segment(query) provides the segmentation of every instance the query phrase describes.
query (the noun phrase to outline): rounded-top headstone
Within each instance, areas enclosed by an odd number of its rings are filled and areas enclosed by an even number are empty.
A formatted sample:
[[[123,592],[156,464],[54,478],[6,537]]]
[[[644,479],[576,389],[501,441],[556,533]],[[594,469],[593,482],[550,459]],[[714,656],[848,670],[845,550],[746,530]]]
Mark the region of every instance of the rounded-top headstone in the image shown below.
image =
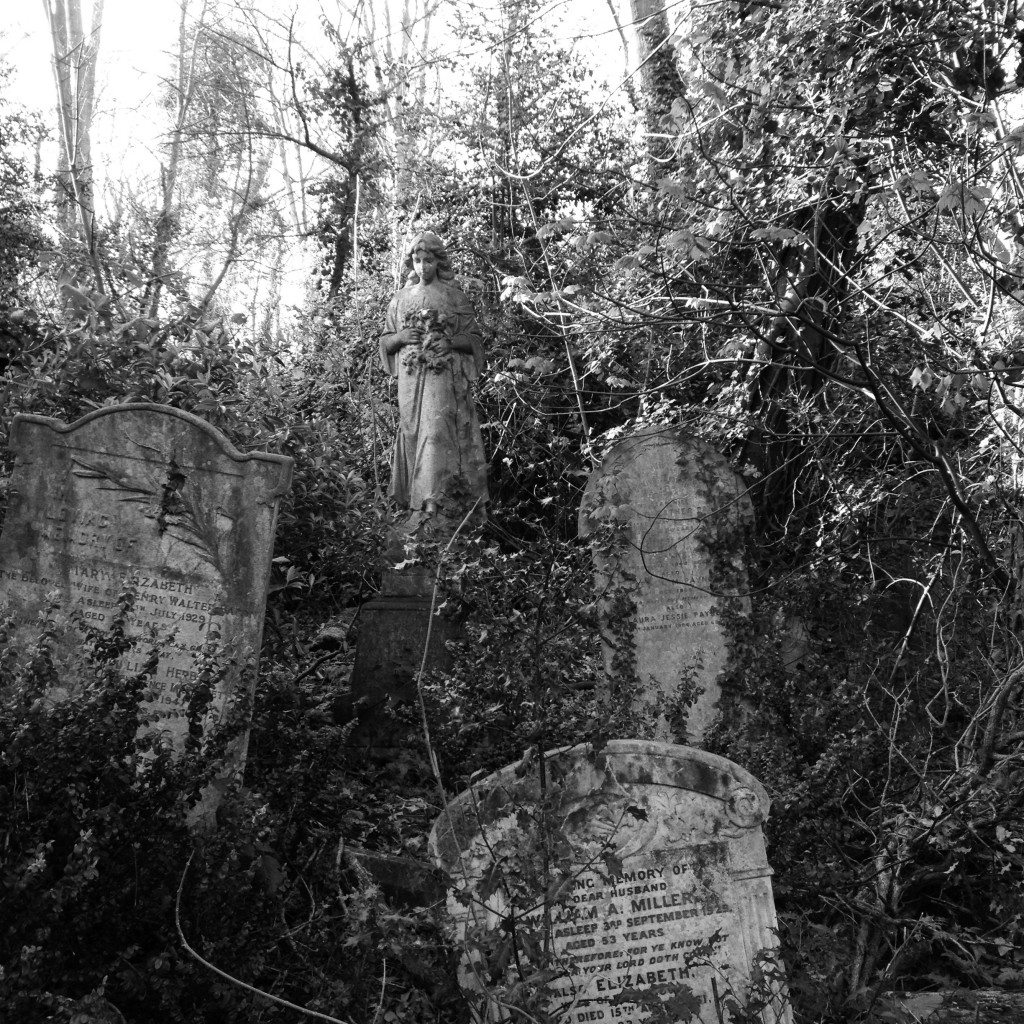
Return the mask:
[[[597,750],[586,744],[550,752],[541,760],[511,765],[480,781],[453,800],[435,824],[429,841],[436,860],[452,879],[448,907],[464,949],[460,978],[465,988],[480,992],[479,1020],[504,1020],[500,1005],[516,988],[499,974],[501,943],[519,944],[509,952],[509,971],[537,970],[538,985],[546,985],[544,1011],[568,1021],[648,1021],[654,1001],[689,1006],[701,1022],[729,1020],[730,1005],[744,1005],[752,964],[776,948],[776,919],[762,830],[770,805],[765,789],[751,774],[727,759],[696,749],[651,741],[619,740]],[[776,980],[769,988],[766,1021],[791,1020]]]
[[[216,714],[223,710],[248,660],[254,664],[259,655],[278,504],[291,482],[292,459],[276,454],[238,451],[223,433],[194,414],[154,403],[130,403],[98,409],[70,424],[46,416],[18,415],[11,424],[10,449],[16,459],[9,486],[9,503],[0,539],[0,622],[8,618],[25,650],[39,638],[41,613],[50,618],[51,654],[60,682],[50,692],[56,698],[73,686],[87,632],[122,628],[136,642],[121,659],[126,673],[145,672],[150,699],[145,702],[153,723],[179,752],[185,748],[190,729],[187,711],[201,653],[210,647],[222,662],[212,702]],[[130,621],[123,623],[122,594],[133,593]],[[160,656],[150,665],[152,650]]]
[[[648,427],[618,441],[589,480],[579,514],[580,535],[591,536],[607,684],[613,690],[632,676],[638,687],[638,709],[653,708],[659,714],[688,688],[685,730],[672,735],[664,725],[658,737],[700,744],[715,719],[721,694],[720,678],[728,657],[728,640],[722,614],[729,601],[740,614],[748,610],[746,569],[744,561],[745,535],[754,515],[745,482],[717,450],[675,427]]]

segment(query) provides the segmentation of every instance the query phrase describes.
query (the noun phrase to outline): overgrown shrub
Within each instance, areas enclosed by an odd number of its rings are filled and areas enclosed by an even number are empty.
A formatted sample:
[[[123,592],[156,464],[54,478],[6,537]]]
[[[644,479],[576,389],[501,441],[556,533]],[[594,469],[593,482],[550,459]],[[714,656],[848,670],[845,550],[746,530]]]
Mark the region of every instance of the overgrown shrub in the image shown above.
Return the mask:
[[[269,664],[253,726],[254,748],[264,755],[250,778],[266,792],[238,788],[228,751],[246,717],[229,719],[206,733],[203,744],[176,753],[151,728],[145,705],[153,663],[136,676],[123,673],[117,659],[136,644],[120,629],[132,610],[128,591],[112,629],[89,633],[77,664],[56,678],[51,650],[59,611],[52,608],[31,648],[13,645],[10,619],[0,627],[0,1006],[11,1021],[84,1021],[112,1005],[132,1024],[155,1020],[223,1022],[291,1019],[291,1012],[216,974],[187,955],[176,928],[200,956],[244,983],[322,1012],[367,1018],[386,990],[387,1019],[436,1019],[440,1007],[460,1004],[449,984],[448,957],[432,914],[394,909],[343,854],[347,842],[366,842],[377,828],[381,847],[400,846],[402,833],[421,851],[424,824],[437,810],[423,801],[386,793],[344,758],[344,732],[282,683],[291,671]],[[196,834],[193,810],[214,779],[222,792],[215,828]]]

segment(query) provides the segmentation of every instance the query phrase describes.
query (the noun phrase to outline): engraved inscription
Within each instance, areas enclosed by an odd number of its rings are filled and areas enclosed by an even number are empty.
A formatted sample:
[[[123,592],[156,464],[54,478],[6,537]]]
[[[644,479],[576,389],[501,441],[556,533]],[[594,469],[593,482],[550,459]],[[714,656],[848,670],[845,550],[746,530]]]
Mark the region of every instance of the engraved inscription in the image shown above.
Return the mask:
[[[157,653],[156,667],[147,681],[149,715],[180,749],[188,732],[184,715],[189,683],[198,678],[197,654],[206,655],[214,638],[225,650],[225,663],[215,686],[214,709],[222,709],[240,676],[241,659],[258,653],[277,501],[290,479],[291,461],[281,456],[239,453],[223,435],[192,414],[162,406],[139,403],[96,410],[69,426],[47,417],[15,416],[10,435],[15,464],[10,484],[10,501],[0,541],[0,617],[14,620],[16,637],[30,643],[39,635],[40,615],[52,616],[53,699],[61,699],[81,676],[76,667],[87,654],[83,640],[89,630],[107,630],[122,616],[120,595],[130,586],[135,600],[123,628],[139,642],[122,659],[127,672],[141,672]]]
[[[597,751],[582,744],[546,753],[547,777],[559,779],[558,803],[545,807],[559,836],[573,851],[574,870],[557,881],[558,903],[545,902],[550,880],[538,887],[521,931],[552,956],[543,1010],[554,1020],[577,1022],[618,1020],[634,1024],[669,1018],[650,1009],[660,1002],[668,1016],[696,1003],[701,1024],[733,1020],[727,995],[743,1001],[758,951],[773,948],[776,921],[761,827],[770,806],[761,783],[730,761],[696,749],[651,741],[610,740]],[[546,796],[539,780],[516,763],[496,772],[456,798],[436,821],[429,841],[437,862],[453,879],[448,905],[459,936],[486,926],[502,937],[511,934],[508,893],[489,885],[512,851],[530,847],[529,834],[522,831],[523,811]],[[488,999],[488,989],[468,956],[460,969],[460,983]],[[792,1024],[792,1017],[779,993],[764,1019]],[[494,1005],[481,1019],[504,1020],[505,1007]],[[479,901],[485,879],[490,894]]]
[[[709,865],[715,865],[720,876],[725,871],[726,851],[720,843],[682,851],[683,858],[663,867],[632,865],[610,879],[588,870],[576,878],[569,904],[556,916],[553,937],[554,954],[567,968],[566,976],[553,983],[553,992],[567,1018],[579,1021],[613,1019],[624,1016],[633,1021],[648,1020],[649,1014],[633,1004],[610,1004],[610,998],[623,990],[648,988],[654,985],[677,984],[687,986],[702,1003],[713,999],[712,978],[724,972],[733,917],[717,892],[706,883]]]
[[[646,594],[636,600],[635,628],[637,632],[673,631],[680,628],[699,628],[717,622],[720,612],[717,604],[699,596],[690,594],[680,595],[676,592],[669,600],[659,601]]]
[[[183,682],[191,682],[199,676],[194,666],[195,651],[206,641],[212,626],[220,625],[224,611],[223,596],[217,589],[197,580],[187,581],[152,572],[139,572],[128,566],[86,565],[76,563],[71,565],[60,596],[61,608],[73,618],[98,629],[107,628],[118,614],[118,595],[129,581],[135,592],[133,618],[127,629],[128,635],[154,634],[158,640],[166,641],[152,681],[156,694],[149,707],[158,712],[180,709],[188,701],[181,691]],[[54,591],[58,581],[37,577],[25,570],[0,569],[0,583],[8,595],[19,598],[23,609],[35,609],[45,605],[47,593]],[[136,649],[123,660],[126,671],[139,672],[147,660],[145,649]],[[14,612],[17,624],[27,626],[36,620],[36,614]]]

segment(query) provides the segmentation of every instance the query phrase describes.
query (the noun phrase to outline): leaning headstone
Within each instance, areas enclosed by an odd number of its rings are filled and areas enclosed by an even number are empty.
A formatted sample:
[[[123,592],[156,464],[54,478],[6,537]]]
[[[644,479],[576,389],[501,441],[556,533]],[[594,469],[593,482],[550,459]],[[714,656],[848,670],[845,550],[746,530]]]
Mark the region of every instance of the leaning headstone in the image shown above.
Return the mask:
[[[69,424],[41,416],[18,415],[12,423],[10,444],[15,460],[0,543],[0,619],[13,617],[17,636],[31,644],[38,636],[41,613],[55,619],[54,660],[59,691],[73,676],[87,629],[107,630],[120,614],[118,597],[127,588],[136,594],[126,634],[154,636],[160,658],[151,680],[148,713],[178,751],[184,749],[188,728],[189,689],[200,673],[196,656],[219,647],[226,670],[217,681],[211,713],[219,713],[234,690],[245,662],[254,663],[259,653],[278,502],[290,483],[292,460],[281,455],[240,453],[221,432],[192,414],[161,405],[138,403],[103,408]],[[152,646],[147,638],[126,656],[125,671],[139,672]]]
[[[547,753],[544,766],[516,764],[496,772],[457,797],[435,823],[430,840],[432,853],[451,879],[448,907],[461,948],[460,984],[477,997],[478,1020],[508,1020],[508,1009],[529,996],[530,986],[516,986],[516,977],[532,974],[547,1018],[575,1022],[621,1020],[636,1024],[672,1011],[674,1018],[721,1024],[737,1017],[781,1024],[791,1021],[780,968],[774,956],[776,917],[762,830],[770,805],[765,790],[753,776],[728,760],[696,749],[649,741],[612,741],[599,751],[582,745]]]
[[[719,679],[728,658],[728,640],[722,616],[728,602],[739,613],[747,611],[747,578],[744,563],[745,532],[753,516],[745,483],[715,449],[675,428],[649,427],[617,442],[588,482],[579,517],[580,535],[591,535],[607,683],[612,687],[634,673],[639,687],[638,705],[663,709],[678,695],[682,683],[691,688],[685,735],[670,735],[664,722],[658,736],[699,745],[714,720],[721,693]]]

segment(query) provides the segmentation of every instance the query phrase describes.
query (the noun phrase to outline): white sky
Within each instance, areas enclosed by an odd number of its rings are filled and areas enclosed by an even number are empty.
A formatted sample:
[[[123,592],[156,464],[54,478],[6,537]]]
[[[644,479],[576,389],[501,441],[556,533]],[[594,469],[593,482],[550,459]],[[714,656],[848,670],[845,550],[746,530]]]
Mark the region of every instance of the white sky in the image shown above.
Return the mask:
[[[178,0],[104,0],[92,141],[99,215],[110,215],[109,203],[119,180],[158,181],[167,116],[156,106],[162,79],[174,69],[180,10]],[[55,169],[57,139],[55,114],[56,96],[51,59],[51,44],[43,0],[0,0],[6,7],[0,18],[0,60],[14,69],[7,96],[39,114],[42,122],[51,127],[52,137],[42,151],[43,173]],[[594,73],[614,88],[627,73],[626,58],[607,3],[600,0],[547,0],[541,17],[552,32],[595,52]],[[296,36],[309,49],[327,58],[332,46],[318,22],[330,10],[334,24],[347,27],[351,20],[343,13],[353,6],[352,0],[247,0],[285,25],[296,14]],[[446,25],[454,8],[485,14],[495,7],[495,0],[442,0],[442,8],[432,24],[430,47],[446,51]],[[404,0],[365,0],[380,26],[384,26],[388,2],[397,8]],[[81,0],[84,21],[88,30],[94,0]],[[201,9],[203,0],[190,0],[192,10]],[[104,179],[116,186],[111,190],[103,188]]]
[[[150,178],[159,173],[166,118],[156,106],[162,78],[173,73],[180,7],[178,0],[104,0],[92,142],[101,216],[103,199],[102,180]],[[51,44],[43,0],[7,0],[5,13],[0,16],[0,59],[14,68],[7,95],[39,114],[41,122],[55,130],[43,152],[44,171],[53,170],[56,159],[55,88],[52,69]],[[606,0],[546,0],[541,17],[549,29],[594,55],[594,70],[602,85],[616,87],[627,73],[627,59]],[[346,11],[357,5],[350,0],[247,0],[266,14],[285,24],[294,16],[297,37],[308,50],[328,59],[331,45],[319,24],[325,15],[344,31],[352,22]],[[494,19],[495,0],[444,0],[432,23],[430,46],[443,50],[454,10]],[[383,31],[389,6],[394,10],[410,0],[361,0]],[[95,0],[80,0],[87,29]],[[203,0],[186,0],[194,13],[203,7]],[[629,9],[625,0],[616,0],[620,8]]]
[[[167,0],[151,0],[143,6],[136,0],[105,0],[100,53],[101,86],[102,92],[99,109],[112,111],[121,106],[134,106],[151,91],[160,70],[169,64],[169,51],[176,37],[176,4]],[[0,53],[14,68],[13,95],[28,106],[47,111],[53,104],[55,92],[51,63],[50,39],[43,1],[11,2],[7,13],[0,20]],[[83,8],[90,8],[89,0],[83,0]]]
[[[105,0],[100,50],[98,116],[117,118],[144,105],[159,84],[160,77],[172,66],[179,8],[177,0]],[[51,65],[51,47],[43,0],[8,0],[6,12],[0,16],[0,56],[15,68],[10,93],[16,100],[42,112],[53,107],[54,86]],[[598,57],[596,70],[614,85],[626,74],[626,62],[607,4],[596,0],[549,0],[543,18],[555,33],[580,40],[579,46],[594,50]],[[322,12],[333,5],[322,0],[262,0],[260,8],[285,20],[294,12],[317,37],[316,23]],[[490,7],[493,0],[444,0],[430,43],[444,45],[444,14],[457,6],[480,9]],[[82,0],[83,15],[91,13],[91,0]],[[383,7],[388,0],[369,0],[370,6]]]

